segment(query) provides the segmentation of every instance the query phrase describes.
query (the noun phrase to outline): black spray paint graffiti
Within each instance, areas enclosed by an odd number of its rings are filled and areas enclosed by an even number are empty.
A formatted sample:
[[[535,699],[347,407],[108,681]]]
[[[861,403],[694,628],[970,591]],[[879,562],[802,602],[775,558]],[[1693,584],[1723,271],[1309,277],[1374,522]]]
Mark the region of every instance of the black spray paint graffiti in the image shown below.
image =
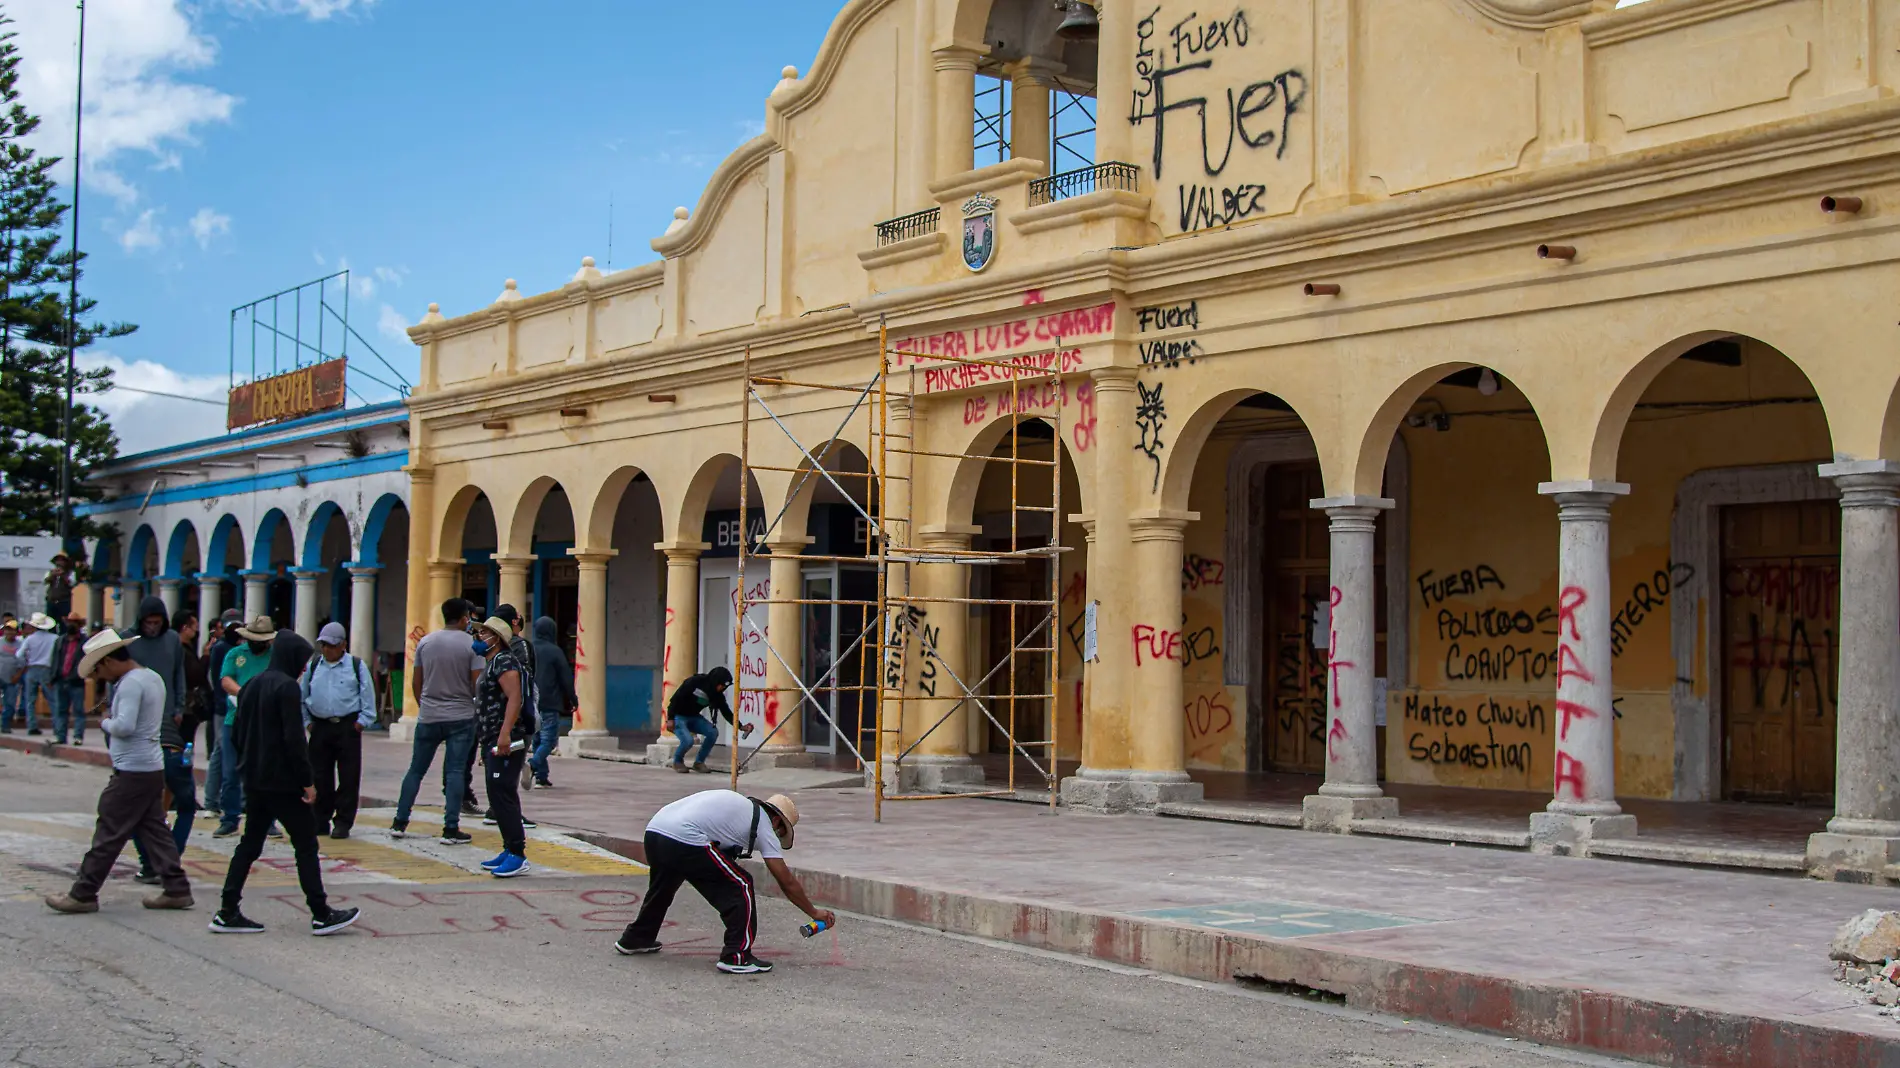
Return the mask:
[[[1613,618],[1611,641],[1614,656],[1619,656],[1629,640],[1651,612],[1664,606],[1673,590],[1695,579],[1695,569],[1689,564],[1669,563],[1650,578],[1637,583],[1623,606]]]
[[[1157,382],[1151,391],[1147,384],[1137,381],[1139,401],[1136,413],[1136,424],[1140,439],[1135,449],[1145,454],[1154,465],[1154,471],[1151,492],[1158,492],[1159,477],[1161,466],[1159,457],[1166,445],[1160,436],[1166,420],[1165,403],[1162,396],[1164,384]]]
[[[1493,683],[1538,683],[1555,676],[1558,666],[1558,612],[1547,605],[1536,611],[1488,608],[1457,611],[1441,606],[1436,617],[1437,636],[1446,646],[1444,677],[1449,681]],[[1619,658],[1638,628],[1657,610],[1667,605],[1670,595],[1695,579],[1695,569],[1686,563],[1670,563],[1636,584],[1612,621],[1612,654]],[[1491,589],[1506,590],[1506,583],[1491,565],[1481,564],[1440,577],[1428,569],[1416,578],[1422,601],[1427,607],[1454,598],[1474,598]]]
[[[1144,367],[1174,368],[1182,362],[1195,363],[1204,352],[1199,341],[1192,337],[1174,337],[1140,342],[1138,346],[1141,362]],[[1164,330],[1198,329],[1200,325],[1198,301],[1180,305],[1150,307],[1137,309],[1137,319],[1141,333]]]
[[[905,656],[910,635],[918,630],[927,613],[914,605],[908,605],[900,612],[891,618],[884,667],[884,684],[887,689],[901,689],[904,679]]]
[[[1154,128],[1152,166],[1157,183],[1163,178],[1168,113],[1192,108],[1199,111],[1203,171],[1207,178],[1221,178],[1234,158],[1236,138],[1249,150],[1272,149],[1276,161],[1285,157],[1293,116],[1301,110],[1309,91],[1306,76],[1295,67],[1239,87],[1229,84],[1211,105],[1225,113],[1226,132],[1216,132],[1219,120],[1209,121],[1210,98],[1206,93],[1170,99],[1168,80],[1202,70],[1216,77],[1216,54],[1247,47],[1251,31],[1245,10],[1237,9],[1225,19],[1205,19],[1193,12],[1169,28],[1167,42],[1156,48],[1158,6],[1137,24],[1136,77],[1129,122],[1140,126],[1152,119]],[[1265,210],[1261,202],[1267,187],[1257,183],[1185,183],[1177,185],[1181,231],[1233,223]]]

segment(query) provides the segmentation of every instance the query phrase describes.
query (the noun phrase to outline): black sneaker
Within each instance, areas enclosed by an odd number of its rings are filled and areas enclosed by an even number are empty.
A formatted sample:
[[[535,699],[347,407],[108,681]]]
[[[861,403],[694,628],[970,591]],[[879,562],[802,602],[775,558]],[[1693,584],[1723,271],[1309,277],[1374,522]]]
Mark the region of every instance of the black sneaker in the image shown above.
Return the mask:
[[[211,835],[215,838],[228,838],[239,834],[239,826],[235,823],[222,824],[215,829]]]
[[[214,933],[229,933],[248,934],[261,933],[265,930],[264,926],[244,916],[240,912],[220,909],[213,917],[208,926],[209,930]]]
[[[35,727],[30,729],[26,732],[29,736],[41,736],[44,732],[39,728]]]
[[[408,837],[408,825],[407,821],[398,819],[391,822],[390,833],[392,838],[400,839]]]
[[[277,825],[273,824],[268,828],[267,833],[268,838],[280,840],[284,838],[284,833]]]
[[[456,828],[449,828],[444,831],[439,839],[440,843],[454,845],[467,844],[472,841],[472,836]]]
[[[161,882],[160,878],[155,872],[148,870],[140,870],[133,876],[133,880],[138,883],[145,885],[157,885]]]
[[[491,810],[482,812],[481,823],[485,826],[494,826],[498,825],[498,821],[493,815]]]
[[[311,918],[311,933],[315,936],[327,936],[343,930],[355,923],[360,915],[360,910],[355,908],[346,909],[330,909],[325,916]]]
[[[334,840],[342,840],[349,839],[351,835],[350,828],[344,827],[336,827],[330,832],[329,837]]]
[[[553,785],[549,779],[541,778],[534,781],[535,788],[540,789],[544,789],[553,788],[554,784]]]
[[[663,945],[656,941],[637,943],[629,943],[624,935],[614,943],[614,947],[620,955],[638,955],[658,953]]]
[[[461,808],[463,814],[470,815],[483,815],[484,811],[475,796],[471,793],[463,799]]]
[[[750,954],[722,955],[715,964],[719,971],[731,974],[761,974],[770,972],[773,966],[770,962]]]
[[[534,829],[538,827],[538,824],[533,820],[523,816],[521,821],[524,829]]]

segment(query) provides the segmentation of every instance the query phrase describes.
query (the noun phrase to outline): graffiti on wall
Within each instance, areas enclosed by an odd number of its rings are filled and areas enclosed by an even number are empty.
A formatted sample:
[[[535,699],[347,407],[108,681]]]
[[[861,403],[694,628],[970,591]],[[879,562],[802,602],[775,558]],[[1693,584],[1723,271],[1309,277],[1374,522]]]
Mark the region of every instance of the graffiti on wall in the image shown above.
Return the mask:
[[[1156,382],[1151,390],[1147,383],[1137,381],[1138,401],[1135,416],[1138,440],[1134,450],[1144,454],[1153,465],[1151,492],[1158,492],[1159,476],[1161,472],[1161,454],[1166,446],[1161,436],[1168,416],[1163,395],[1163,383]]]
[[[1105,336],[1113,332],[1116,306],[1111,302],[1091,307],[1024,317],[1002,323],[901,338],[893,343],[892,369],[915,366],[922,370],[921,392],[926,394],[980,387],[1031,372],[1071,373],[1082,366],[1082,351],[1074,348],[1018,353],[1021,349]],[[995,360],[1024,369],[1024,373],[984,364],[948,363],[945,358]]]
[[[1173,369],[1182,363],[1195,364],[1204,353],[1200,341],[1190,333],[1180,332],[1198,330],[1201,322],[1197,300],[1184,304],[1138,308],[1136,314],[1138,332],[1145,337],[1138,342],[1138,353],[1143,368]],[[1146,338],[1149,333],[1168,333],[1166,337]]]
[[[964,426],[982,425],[998,417],[1012,415],[1043,416],[1054,420],[1060,408],[1060,418],[1067,428],[1070,442],[1077,453],[1089,451],[1093,446],[1096,426],[1094,384],[1086,378],[1060,382],[998,387],[994,393],[981,393],[964,398],[962,416]]]

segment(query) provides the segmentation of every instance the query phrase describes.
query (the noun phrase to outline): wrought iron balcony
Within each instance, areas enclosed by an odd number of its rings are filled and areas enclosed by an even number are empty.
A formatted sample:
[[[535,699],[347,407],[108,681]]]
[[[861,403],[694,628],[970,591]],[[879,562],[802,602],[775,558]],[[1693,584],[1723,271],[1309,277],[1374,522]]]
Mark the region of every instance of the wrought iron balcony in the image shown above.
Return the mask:
[[[1028,188],[1028,205],[1035,206],[1050,203],[1102,190],[1110,189],[1137,192],[1139,182],[1139,168],[1134,164],[1119,162],[1108,162],[1048,176],[1031,182]]]
[[[941,210],[938,206],[926,209],[898,217],[876,224],[877,246],[882,247],[939,231]]]

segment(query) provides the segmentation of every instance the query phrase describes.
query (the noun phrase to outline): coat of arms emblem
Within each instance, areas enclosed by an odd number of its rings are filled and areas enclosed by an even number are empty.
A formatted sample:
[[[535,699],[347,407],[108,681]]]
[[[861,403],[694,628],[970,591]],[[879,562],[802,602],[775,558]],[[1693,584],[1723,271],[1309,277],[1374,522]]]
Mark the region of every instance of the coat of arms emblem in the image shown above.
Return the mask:
[[[993,258],[996,241],[995,214],[998,202],[995,198],[979,193],[963,204],[963,234],[962,253],[965,264],[972,272],[980,272],[988,266]]]

